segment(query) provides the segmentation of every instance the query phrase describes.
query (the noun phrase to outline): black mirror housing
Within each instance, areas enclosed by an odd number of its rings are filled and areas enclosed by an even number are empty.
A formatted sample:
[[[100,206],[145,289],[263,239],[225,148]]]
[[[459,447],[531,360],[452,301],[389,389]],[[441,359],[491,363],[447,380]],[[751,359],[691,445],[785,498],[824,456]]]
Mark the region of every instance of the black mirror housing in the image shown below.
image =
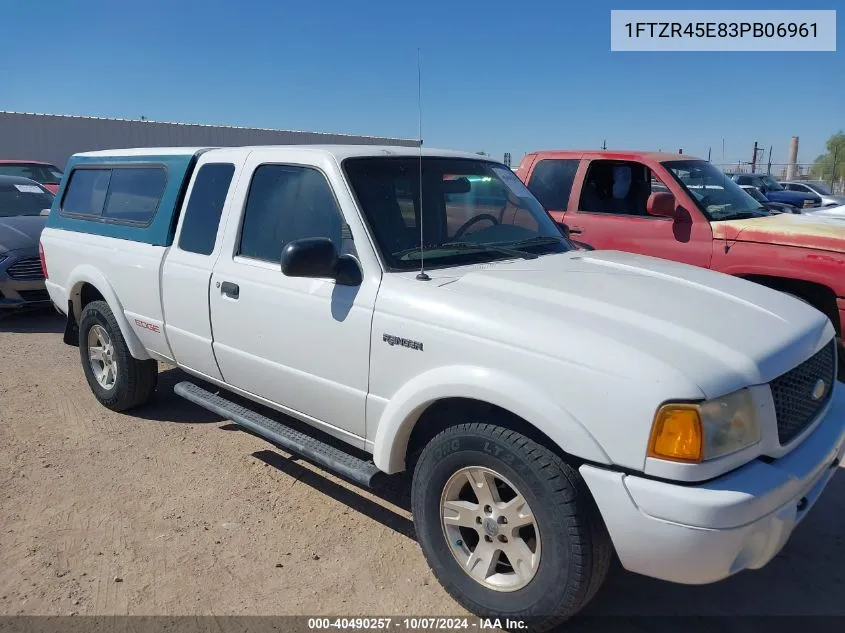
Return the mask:
[[[340,285],[359,285],[362,280],[361,271],[356,260],[352,257],[347,255],[339,255],[333,242],[329,238],[315,237],[301,239],[290,242],[284,247],[281,257],[281,270],[283,274],[290,277],[323,278],[335,279]]]
[[[284,275],[292,277],[325,278],[334,278],[337,270],[338,253],[332,241],[327,238],[306,238],[293,241],[284,246],[281,257],[281,268]]]

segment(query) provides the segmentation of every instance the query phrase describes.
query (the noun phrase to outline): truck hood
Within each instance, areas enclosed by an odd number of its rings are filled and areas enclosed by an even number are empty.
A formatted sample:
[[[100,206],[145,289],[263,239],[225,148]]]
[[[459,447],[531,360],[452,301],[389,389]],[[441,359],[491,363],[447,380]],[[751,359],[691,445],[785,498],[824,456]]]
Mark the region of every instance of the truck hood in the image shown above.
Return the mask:
[[[781,214],[764,217],[740,220],[717,221],[711,222],[714,238],[732,241],[761,242],[789,246],[794,246],[834,252],[845,252],[845,223],[835,217],[824,217],[815,212],[800,214]]]
[[[811,356],[821,343],[834,335],[827,317],[794,298],[747,281],[698,267],[617,251],[578,251],[525,261],[502,263],[468,272],[444,287],[467,298],[465,304],[486,312],[489,319],[497,321],[499,335],[513,340],[501,341],[603,369],[613,365],[612,355],[648,358],[691,381],[708,397],[716,397],[745,386],[768,382]],[[576,346],[587,356],[574,359]],[[661,380],[661,376],[644,376],[649,380]]]
[[[45,216],[12,216],[10,217],[0,217],[0,253],[34,247],[37,244],[47,219]]]

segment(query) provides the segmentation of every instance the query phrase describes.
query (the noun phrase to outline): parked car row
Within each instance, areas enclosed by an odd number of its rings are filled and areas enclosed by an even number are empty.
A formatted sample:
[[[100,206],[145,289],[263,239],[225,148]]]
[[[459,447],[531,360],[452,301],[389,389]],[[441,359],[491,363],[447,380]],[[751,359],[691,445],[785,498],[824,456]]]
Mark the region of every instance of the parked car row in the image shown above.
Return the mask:
[[[38,250],[39,238],[55,195],[42,185],[28,178],[0,175],[0,310],[30,306],[50,306],[51,302],[45,286]]]
[[[828,186],[825,182],[816,180],[809,180],[807,181],[782,181],[780,184],[787,190],[807,194],[813,194],[821,197],[821,207],[833,207],[845,205],[845,196],[833,194]]]
[[[154,397],[159,362],[180,366],[189,376],[214,385],[214,393],[189,379],[175,386],[177,394],[363,487],[402,470],[412,472],[412,510],[418,542],[436,577],[453,597],[475,614],[522,620],[530,630],[544,631],[579,611],[598,592],[614,553],[628,570],[682,584],[710,583],[771,562],[810,511],[845,456],[845,387],[837,383],[845,305],[845,225],[803,214],[773,214],[707,161],[673,154],[630,152],[533,152],[514,170],[484,155],[426,149],[359,146],[164,148],[93,152],[72,156],[41,235],[41,263],[51,301],[66,317],[64,342],[78,347],[82,371],[94,396],[107,408],[128,412]],[[231,393],[299,419],[306,432],[235,401]]]
[[[10,160],[0,159],[0,175],[5,176],[11,176],[25,178],[36,181],[52,193],[56,192],[62,177],[63,173],[59,168],[52,164],[38,161],[16,160]]]

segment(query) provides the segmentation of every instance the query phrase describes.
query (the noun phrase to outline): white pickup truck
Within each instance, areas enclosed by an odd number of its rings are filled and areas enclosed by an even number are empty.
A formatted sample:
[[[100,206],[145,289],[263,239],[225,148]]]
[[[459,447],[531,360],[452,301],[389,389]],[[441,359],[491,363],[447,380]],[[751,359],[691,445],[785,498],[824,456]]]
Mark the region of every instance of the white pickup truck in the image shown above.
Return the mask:
[[[845,444],[845,401],[836,377],[834,327],[822,313],[783,293],[704,269],[632,254],[577,248],[506,165],[475,154],[387,147],[133,148],[72,156],[40,242],[49,296],[67,318],[65,342],[79,346],[83,370],[95,397],[117,411],[143,405],[155,392],[158,360],[180,367],[190,375],[305,422],[306,434],[190,382],[177,384],[177,393],[358,484],[371,485],[377,475],[413,470],[412,509],[421,550],[445,589],[478,615],[530,619],[533,631],[550,628],[585,606],[604,580],[613,551],[628,570],[678,583],[709,583],[770,562],[811,508],[840,464]]]

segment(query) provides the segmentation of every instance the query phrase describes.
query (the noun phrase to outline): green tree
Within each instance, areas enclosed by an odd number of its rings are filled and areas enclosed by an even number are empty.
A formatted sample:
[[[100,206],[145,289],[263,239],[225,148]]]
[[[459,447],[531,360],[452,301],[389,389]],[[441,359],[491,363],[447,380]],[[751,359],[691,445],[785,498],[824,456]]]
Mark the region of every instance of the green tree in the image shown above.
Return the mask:
[[[828,181],[832,180],[838,180],[845,177],[845,131],[841,130],[829,138],[826,143],[826,152],[818,156],[815,160],[811,169],[811,174],[816,178]]]

